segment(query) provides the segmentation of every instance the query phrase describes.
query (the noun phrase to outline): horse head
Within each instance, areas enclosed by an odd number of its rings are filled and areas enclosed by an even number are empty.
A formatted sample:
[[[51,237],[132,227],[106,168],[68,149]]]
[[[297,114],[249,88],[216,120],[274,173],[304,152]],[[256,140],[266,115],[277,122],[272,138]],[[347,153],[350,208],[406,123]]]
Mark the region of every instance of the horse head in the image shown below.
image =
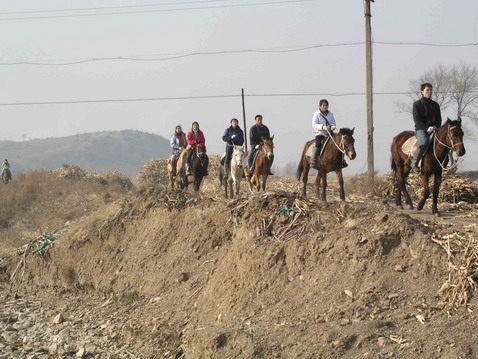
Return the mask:
[[[274,140],[274,135],[270,138],[266,138],[262,137],[262,143],[263,149],[265,153],[267,159],[272,160],[273,160],[274,156],[273,149],[274,149],[273,138]]]
[[[466,151],[463,142],[464,133],[462,129],[462,122],[460,117],[458,117],[457,120],[453,121],[448,118],[444,126],[442,127],[448,127],[447,132],[448,134],[446,139],[446,143],[450,148],[452,150],[456,151],[457,155],[460,157],[464,155]]]
[[[356,128],[351,129],[347,128],[341,128],[339,132],[339,135],[341,135],[341,146],[344,152],[349,158],[351,160],[355,159],[356,155],[355,149],[354,146],[355,139],[353,137],[354,129]]]
[[[233,156],[235,160],[236,164],[237,167],[242,168],[242,159],[244,152],[244,145],[238,146],[240,145],[234,145],[233,152]]]

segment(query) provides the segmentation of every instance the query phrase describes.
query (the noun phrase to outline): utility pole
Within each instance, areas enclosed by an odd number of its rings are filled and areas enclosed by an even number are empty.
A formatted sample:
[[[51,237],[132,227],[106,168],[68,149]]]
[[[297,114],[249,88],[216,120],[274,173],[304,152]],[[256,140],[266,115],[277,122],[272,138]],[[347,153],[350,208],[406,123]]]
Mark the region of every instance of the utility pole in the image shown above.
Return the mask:
[[[371,31],[371,7],[370,3],[375,1],[373,0],[364,0],[365,10],[365,28],[366,50],[366,88],[367,96],[366,94],[367,110],[367,160],[368,174],[373,180],[374,174],[374,160],[373,137],[374,128],[373,125],[373,86],[372,63],[372,54]]]
[[[245,104],[244,94],[244,90],[242,87],[242,103],[243,115],[244,133],[244,149],[247,150],[247,134],[246,121]]]

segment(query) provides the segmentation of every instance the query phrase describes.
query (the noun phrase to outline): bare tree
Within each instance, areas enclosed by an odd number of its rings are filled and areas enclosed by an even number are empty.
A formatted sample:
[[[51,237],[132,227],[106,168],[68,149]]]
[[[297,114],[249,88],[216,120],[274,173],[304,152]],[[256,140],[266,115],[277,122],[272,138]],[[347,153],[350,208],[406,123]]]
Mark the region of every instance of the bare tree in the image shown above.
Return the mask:
[[[397,102],[396,105],[403,112],[412,113],[412,103],[421,97],[420,90],[420,84],[427,82],[431,83],[434,89],[433,94],[433,98],[440,106],[442,110],[449,108],[453,108],[455,118],[469,118],[474,124],[478,126],[478,67],[472,65],[462,64],[449,67],[438,65],[434,68],[427,71],[417,79],[409,81],[409,89],[410,93],[406,95],[411,100],[406,102]]]
[[[454,105],[456,105],[456,114],[457,118],[463,118],[465,117],[469,119],[478,126],[478,67],[464,64],[451,68],[450,74],[452,86],[450,92],[450,96]]]
[[[396,104],[400,111],[412,114],[412,103],[421,98],[420,85],[426,82],[433,84],[433,99],[440,105],[441,109],[445,109],[452,101],[450,92],[452,87],[450,70],[441,64],[436,67],[427,71],[417,79],[409,81],[409,92],[405,95],[411,100],[406,102],[397,102]]]

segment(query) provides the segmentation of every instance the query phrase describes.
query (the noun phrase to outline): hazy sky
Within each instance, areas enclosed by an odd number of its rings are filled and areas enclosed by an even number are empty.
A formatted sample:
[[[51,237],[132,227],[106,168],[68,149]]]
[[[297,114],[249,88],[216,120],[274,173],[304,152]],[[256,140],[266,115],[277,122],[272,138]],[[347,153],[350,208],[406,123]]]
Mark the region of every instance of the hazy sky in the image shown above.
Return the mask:
[[[93,131],[135,129],[169,137],[178,123],[188,130],[192,121],[198,121],[205,134],[209,153],[223,152],[222,133],[234,116],[242,120],[241,88],[245,88],[248,126],[252,125],[254,114],[261,114],[276,140],[276,159],[278,166],[298,160],[304,143],[313,137],[311,119],[321,98],[327,98],[339,127],[355,127],[357,157],[345,171],[348,175],[366,171],[366,116],[364,95],[334,96],[330,94],[365,93],[365,49],[364,40],[363,2],[359,0],[290,2],[275,0],[174,1],[168,0],[118,1],[2,0],[0,4],[0,116],[1,122],[0,139],[21,140],[22,136],[29,138],[58,137]],[[389,148],[392,138],[402,130],[413,129],[412,116],[398,112],[395,102],[407,100],[404,95],[379,95],[384,92],[406,92],[410,81],[437,64],[450,65],[462,63],[478,65],[478,46],[444,47],[374,44],[374,84],[375,168],[383,173],[389,171]],[[454,44],[478,43],[478,1],[466,0],[376,0],[372,5],[372,31],[375,42]],[[37,105],[4,105],[14,103],[197,97],[218,96],[213,98]],[[461,169],[478,169],[477,143],[466,139],[467,154]],[[41,11],[140,5],[164,4],[160,6],[49,12]],[[316,94],[311,96],[251,96],[249,95]],[[119,57],[159,61],[104,60]],[[207,52],[217,53],[168,59],[164,58]],[[104,59],[69,65],[52,65],[92,59]],[[443,110],[443,117],[454,117],[453,109]],[[7,64],[20,62],[39,62],[47,65]],[[239,52],[242,50],[271,50],[283,52]],[[341,46],[301,49],[317,45],[343,45]],[[252,6],[230,6],[260,3]],[[120,12],[127,14],[100,15]]]

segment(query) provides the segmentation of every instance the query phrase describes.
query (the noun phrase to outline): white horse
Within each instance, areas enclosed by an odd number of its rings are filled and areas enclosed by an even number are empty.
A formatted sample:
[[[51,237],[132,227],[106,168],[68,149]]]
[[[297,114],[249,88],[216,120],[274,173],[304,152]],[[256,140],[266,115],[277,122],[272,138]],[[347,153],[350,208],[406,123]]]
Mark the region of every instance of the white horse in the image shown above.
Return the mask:
[[[225,190],[225,198],[228,198],[228,186],[231,199],[234,196],[239,197],[240,187],[241,181],[243,176],[243,172],[242,159],[244,152],[244,145],[238,146],[239,145],[234,145],[233,151],[231,159],[231,166],[230,164],[231,171],[230,175],[224,173],[223,167],[219,174],[219,179],[222,184],[224,184]]]

